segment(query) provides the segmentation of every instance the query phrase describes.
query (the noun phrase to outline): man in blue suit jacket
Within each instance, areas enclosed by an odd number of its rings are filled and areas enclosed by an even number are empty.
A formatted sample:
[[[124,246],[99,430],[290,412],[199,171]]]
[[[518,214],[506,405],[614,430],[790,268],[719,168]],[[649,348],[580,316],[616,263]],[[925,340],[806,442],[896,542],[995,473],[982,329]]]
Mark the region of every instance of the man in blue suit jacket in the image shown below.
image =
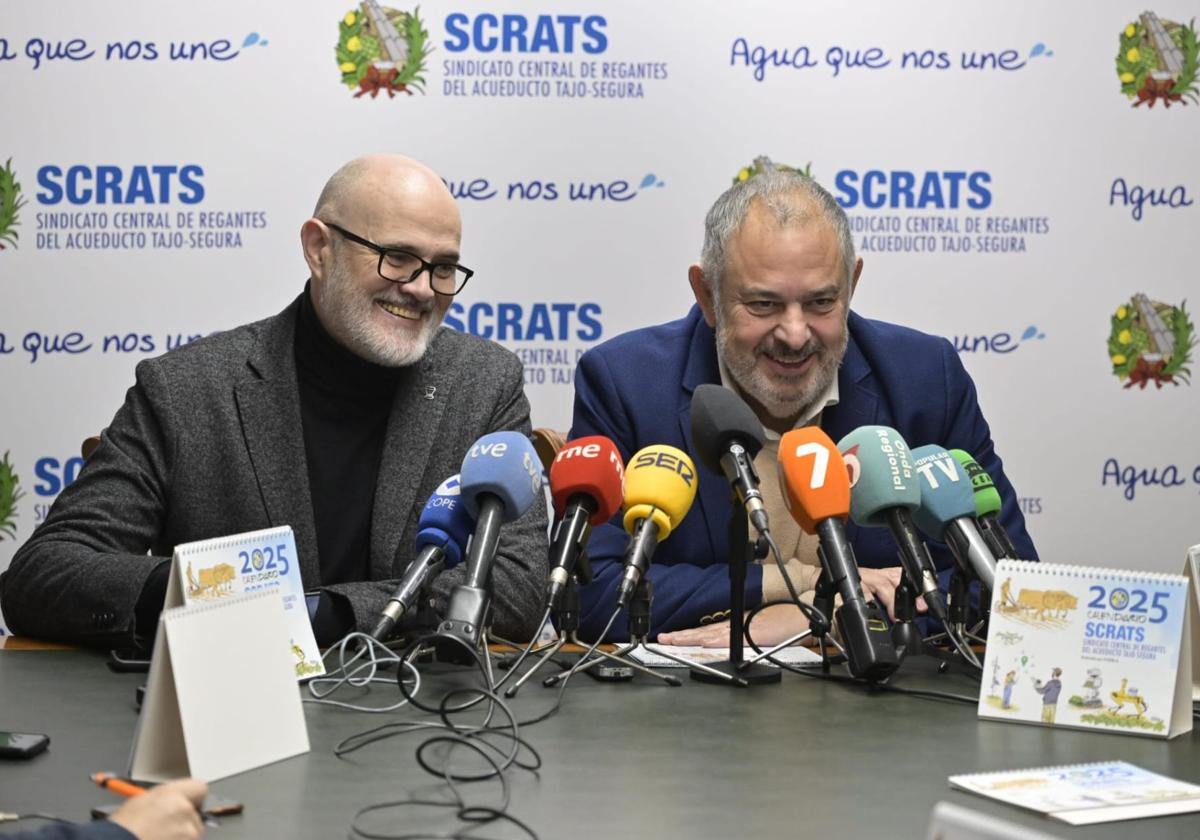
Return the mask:
[[[583,355],[576,372],[574,417],[570,438],[596,434],[612,438],[626,460],[645,445],[668,444],[694,454],[689,410],[694,389],[702,383],[724,384],[745,400],[763,423],[769,442],[756,460],[765,494],[779,499],[774,466],[778,437],[790,428],[817,423],[835,442],[862,424],[894,426],[912,447],[933,443],[968,451],[993,478],[1003,500],[1002,522],[1021,557],[1037,558],[1012,487],[1004,474],[971,381],[949,341],[854,314],[848,307],[862,269],[844,213],[829,193],[807,177],[760,160],[761,174],[736,184],[720,197],[707,216],[703,259],[688,270],[697,305],[682,319],[618,336]],[[652,633],[667,643],[725,645],[729,625],[720,620],[729,606],[727,527],[732,507],[727,479],[698,464],[699,488],[691,512],[657,549],[648,576],[654,587]],[[611,612],[627,539],[618,516],[592,533],[588,550],[596,579],[582,591],[582,633],[598,635]],[[848,523],[847,530],[862,571],[864,593],[890,606],[900,575],[896,548],[887,529],[862,529]],[[752,628],[757,642],[786,638],[806,625],[795,607],[765,609]],[[750,567],[745,592],[747,608],[787,595],[779,570],[770,564]],[[807,590],[816,582],[815,546],[801,537],[790,576]],[[944,545],[929,545],[938,569],[949,570],[954,560]],[[626,632],[619,620],[609,638],[618,640]],[[777,502],[772,531],[784,517]]]

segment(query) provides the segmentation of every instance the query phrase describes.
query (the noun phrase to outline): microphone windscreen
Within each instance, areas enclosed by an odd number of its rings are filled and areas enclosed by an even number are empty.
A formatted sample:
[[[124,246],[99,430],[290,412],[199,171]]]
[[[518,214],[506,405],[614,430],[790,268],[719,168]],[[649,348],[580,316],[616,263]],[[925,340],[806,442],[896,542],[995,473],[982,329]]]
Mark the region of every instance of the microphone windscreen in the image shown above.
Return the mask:
[[[652,519],[659,528],[658,540],[663,540],[683,520],[691,506],[696,494],[698,479],[693,462],[682,450],[666,445],[652,445],[639,450],[633,457],[626,469],[624,500],[624,527],[631,534],[638,519]]]
[[[461,471],[461,494],[468,513],[474,518],[478,518],[481,495],[488,494],[498,497],[503,504],[502,521],[509,522],[517,519],[532,506],[541,490],[542,468],[533,445],[525,435],[510,430],[485,434],[473,444],[464,459]]]
[[[461,495],[460,475],[455,474],[444,481],[430,496],[421,512],[418,523],[418,531],[415,542],[417,550],[432,545],[441,546],[445,553],[445,566],[449,568],[460,563],[463,551],[474,529],[475,523],[467,511]]]
[[[908,446],[901,435],[893,428],[881,425],[862,426],[841,439],[837,445],[846,463],[851,489],[850,517],[857,525],[869,527],[886,527],[888,523],[886,511],[899,506],[914,511],[921,504],[921,491]]]
[[[720,460],[727,450],[730,443],[736,441],[746,449],[752,460],[762,448],[764,438],[762,425],[748,405],[733,391],[715,384],[702,384],[695,389],[691,403],[691,429],[696,455],[703,464],[719,475],[722,471]]]
[[[549,480],[556,515],[561,517],[570,498],[583,493],[596,501],[597,509],[590,518],[591,525],[598,525],[609,520],[621,506],[623,498],[624,465],[615,444],[605,436],[589,436],[567,442],[560,449],[550,467]]]
[[[815,535],[817,522],[830,518],[846,519],[850,508],[850,483],[845,461],[828,435],[816,426],[790,430],[780,440],[777,466],[781,490],[787,507],[792,516],[806,533]]]
[[[977,516],[997,514],[1001,511],[1002,501],[991,477],[970,454],[960,449],[954,449],[949,452],[963,468],[971,482],[974,493]]]
[[[964,470],[945,448],[934,443],[912,450],[913,463],[920,477],[921,495],[921,506],[913,514],[914,522],[927,536],[942,541],[947,524],[961,517],[975,517],[974,493]]]

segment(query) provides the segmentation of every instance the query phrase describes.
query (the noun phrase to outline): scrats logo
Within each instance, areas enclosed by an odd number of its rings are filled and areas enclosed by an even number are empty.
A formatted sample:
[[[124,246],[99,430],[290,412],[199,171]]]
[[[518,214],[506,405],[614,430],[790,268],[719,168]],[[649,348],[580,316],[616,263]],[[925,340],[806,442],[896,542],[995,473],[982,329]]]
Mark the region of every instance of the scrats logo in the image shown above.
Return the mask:
[[[472,49],[479,52],[571,54],[579,50],[587,54],[601,54],[607,49],[608,39],[604,30],[608,21],[601,15],[545,14],[530,18],[520,14],[501,14],[484,13],[473,16],[456,11],[445,18],[446,39],[442,45],[450,52],[457,53]]]

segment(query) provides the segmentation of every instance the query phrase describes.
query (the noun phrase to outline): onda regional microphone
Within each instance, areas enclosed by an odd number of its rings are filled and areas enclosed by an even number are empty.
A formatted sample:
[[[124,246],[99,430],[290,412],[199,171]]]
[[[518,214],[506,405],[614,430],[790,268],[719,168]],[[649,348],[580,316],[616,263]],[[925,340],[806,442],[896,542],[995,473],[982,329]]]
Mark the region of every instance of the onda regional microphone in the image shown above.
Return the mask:
[[[617,601],[619,608],[627,606],[648,567],[657,544],[666,539],[685,517],[694,500],[698,479],[693,463],[686,453],[668,445],[652,445],[639,450],[632,458],[626,470],[624,498],[624,528],[632,537],[625,556],[624,570],[617,589]]]
[[[558,452],[549,469],[549,482],[555,511],[558,518],[550,553],[550,569],[546,600],[547,608],[556,612],[578,560],[585,550],[591,527],[608,521],[621,505],[623,494],[624,465],[615,444],[605,436],[589,436],[567,442]]]
[[[838,626],[845,644],[849,669],[854,676],[873,681],[883,680],[898,667],[898,660],[886,621],[875,603],[868,604],[863,597],[856,559],[846,535],[844,523],[850,511],[850,482],[845,462],[831,439],[818,427],[806,427],[785,432],[780,442],[778,468],[784,499],[790,513],[806,533],[819,535],[818,553],[825,575],[844,602],[836,611]]]
[[[456,474],[447,479],[431,494],[420,515],[416,540],[417,555],[409,564],[371,635],[378,640],[385,641],[398,621],[409,611],[428,582],[443,569],[455,567],[462,560],[462,548],[469,539],[474,523],[462,503],[460,492],[460,476]]]
[[[860,427],[843,438],[837,445],[847,464],[852,489],[850,511],[850,518],[861,527],[888,527],[898,546],[901,563],[914,593],[922,595],[931,612],[941,621],[949,620],[946,605],[938,586],[936,569],[913,521],[913,512],[921,506],[921,489],[908,446],[902,436],[893,428],[877,425]]]

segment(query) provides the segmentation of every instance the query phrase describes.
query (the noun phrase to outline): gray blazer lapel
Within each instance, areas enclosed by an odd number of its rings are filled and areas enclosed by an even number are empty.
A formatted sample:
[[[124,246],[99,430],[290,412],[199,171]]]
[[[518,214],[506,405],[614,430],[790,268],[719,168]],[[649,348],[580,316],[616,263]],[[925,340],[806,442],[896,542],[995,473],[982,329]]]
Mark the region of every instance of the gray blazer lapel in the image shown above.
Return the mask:
[[[294,533],[305,587],[319,586],[320,576],[315,527],[305,454],[294,353],[294,334],[298,305],[294,304],[268,323],[248,359],[249,375],[234,387],[243,434],[271,526],[290,525]]]
[[[420,363],[405,370],[399,381],[388,423],[372,511],[371,556],[372,579],[381,580],[394,577],[399,571],[392,568],[399,543],[416,506],[422,506],[426,500],[416,497],[443,420],[445,408],[451,397],[452,380],[438,360],[436,336]],[[449,475],[434,477],[438,483]]]

